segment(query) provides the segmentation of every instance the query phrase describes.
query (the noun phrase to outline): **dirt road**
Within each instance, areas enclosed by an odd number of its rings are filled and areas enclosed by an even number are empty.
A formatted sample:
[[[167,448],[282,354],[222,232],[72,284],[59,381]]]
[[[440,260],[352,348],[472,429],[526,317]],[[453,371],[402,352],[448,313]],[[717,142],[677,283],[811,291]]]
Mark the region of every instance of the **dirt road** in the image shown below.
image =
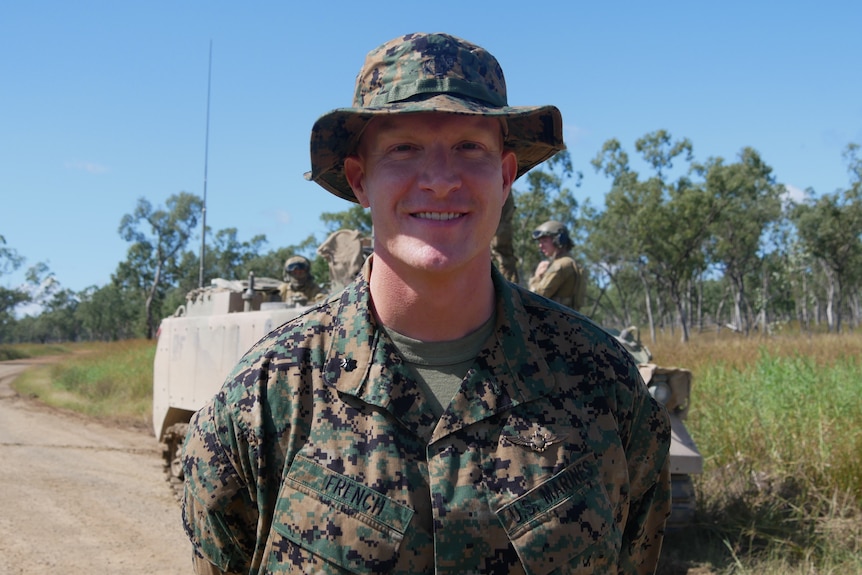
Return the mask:
[[[0,361],[0,575],[15,574],[33,575],[63,573],[68,575],[89,574],[191,574],[190,546],[181,526],[180,509],[163,478],[157,442],[147,432],[103,426],[72,415],[64,414],[17,396],[10,387],[10,381],[33,361]]]

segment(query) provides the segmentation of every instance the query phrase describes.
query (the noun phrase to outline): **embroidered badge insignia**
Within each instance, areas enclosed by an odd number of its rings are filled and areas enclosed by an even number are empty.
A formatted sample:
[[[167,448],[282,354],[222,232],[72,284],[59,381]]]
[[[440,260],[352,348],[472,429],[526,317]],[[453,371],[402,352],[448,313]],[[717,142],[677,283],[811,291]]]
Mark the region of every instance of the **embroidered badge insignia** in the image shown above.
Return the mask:
[[[536,429],[533,435],[529,437],[518,435],[507,435],[506,438],[514,444],[528,447],[534,451],[541,453],[545,451],[551,445],[562,442],[564,437],[551,434]]]

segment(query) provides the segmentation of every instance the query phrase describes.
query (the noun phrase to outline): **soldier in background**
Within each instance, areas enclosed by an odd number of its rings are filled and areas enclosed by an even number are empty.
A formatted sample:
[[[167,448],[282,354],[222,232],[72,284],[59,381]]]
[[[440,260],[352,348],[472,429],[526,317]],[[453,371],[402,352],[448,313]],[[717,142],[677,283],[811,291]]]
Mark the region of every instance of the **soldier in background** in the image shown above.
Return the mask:
[[[304,306],[313,302],[318,295],[322,295],[322,290],[314,281],[310,269],[310,262],[306,257],[296,255],[289,258],[285,262],[283,278],[284,282],[280,287],[281,301],[298,306]]]
[[[573,244],[567,229],[561,222],[550,220],[535,228],[531,237],[538,241],[540,249],[547,259],[540,262],[529,282],[529,289],[534,292],[580,312],[585,302],[586,286],[586,278],[584,270],[570,255]]]

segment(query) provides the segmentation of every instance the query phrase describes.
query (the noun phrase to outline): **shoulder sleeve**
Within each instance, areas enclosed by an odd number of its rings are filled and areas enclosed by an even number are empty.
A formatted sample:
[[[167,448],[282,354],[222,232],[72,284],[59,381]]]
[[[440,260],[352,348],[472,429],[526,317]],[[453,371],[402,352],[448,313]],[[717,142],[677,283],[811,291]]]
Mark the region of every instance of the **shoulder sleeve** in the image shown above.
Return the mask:
[[[629,378],[631,385],[631,416],[623,437],[627,458],[630,488],[630,502],[628,518],[624,528],[620,562],[620,572],[644,574],[653,573],[657,565],[663,537],[665,524],[671,508],[669,452],[671,438],[670,421],[664,408],[651,397],[634,363],[630,362]]]
[[[240,461],[251,461],[250,447],[242,432],[233,420],[226,406],[224,390],[194,415],[184,444],[183,461],[185,480],[183,503],[183,525],[194,547],[196,572],[208,573],[199,567],[206,564],[201,558],[226,573],[248,573],[255,546],[258,518],[258,509],[253,497],[253,481],[249,481],[244,470],[250,467]]]
[[[571,275],[573,270],[568,266],[563,264],[560,259],[555,259],[534,286],[531,284],[531,290],[538,294],[548,298],[553,298]]]

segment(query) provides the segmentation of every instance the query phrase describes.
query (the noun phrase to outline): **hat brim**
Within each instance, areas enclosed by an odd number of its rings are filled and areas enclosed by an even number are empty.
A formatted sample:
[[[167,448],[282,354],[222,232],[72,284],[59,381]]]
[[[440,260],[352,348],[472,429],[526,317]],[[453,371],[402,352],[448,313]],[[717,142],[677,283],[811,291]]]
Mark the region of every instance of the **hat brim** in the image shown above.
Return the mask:
[[[518,161],[518,177],[565,148],[562,135],[562,120],[560,112],[555,106],[518,107],[492,107],[473,100],[469,100],[444,94],[439,94],[421,100],[392,103],[379,107],[336,109],[320,117],[313,126],[311,138],[311,171],[305,174],[306,179],[314,181],[333,194],[349,201],[358,202],[344,174],[343,167],[344,159],[355,151],[359,138],[370,120],[377,116],[436,112],[506,118],[508,131],[504,144],[506,148],[514,151]]]

